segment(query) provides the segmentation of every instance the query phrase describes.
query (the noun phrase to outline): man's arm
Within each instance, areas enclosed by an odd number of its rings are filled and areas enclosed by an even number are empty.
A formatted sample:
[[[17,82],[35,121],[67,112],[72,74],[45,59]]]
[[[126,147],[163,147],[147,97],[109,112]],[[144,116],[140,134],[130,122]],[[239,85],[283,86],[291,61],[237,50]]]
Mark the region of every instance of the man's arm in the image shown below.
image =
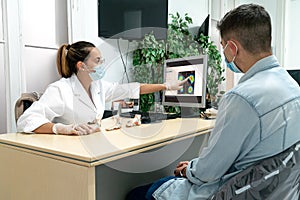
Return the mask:
[[[209,182],[214,181],[222,177],[229,169],[233,164],[243,156],[245,152],[249,151],[259,140],[259,135],[260,127],[259,118],[256,112],[250,104],[246,100],[239,96],[234,94],[230,94],[224,96],[220,104],[219,110],[215,126],[208,141],[208,146],[204,148],[198,158],[196,158],[190,161],[186,169],[186,175],[189,180],[195,184],[201,184],[204,182]]]

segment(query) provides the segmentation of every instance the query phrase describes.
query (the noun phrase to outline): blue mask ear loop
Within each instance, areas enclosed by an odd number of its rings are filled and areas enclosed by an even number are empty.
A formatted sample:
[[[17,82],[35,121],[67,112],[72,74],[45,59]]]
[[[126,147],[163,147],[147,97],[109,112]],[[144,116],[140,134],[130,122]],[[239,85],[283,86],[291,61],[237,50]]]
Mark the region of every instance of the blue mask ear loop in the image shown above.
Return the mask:
[[[231,41],[234,45],[236,48],[236,53],[231,62],[235,62],[234,61],[237,55],[238,49],[237,45],[232,41]],[[228,43],[227,42],[227,44],[228,44]]]
[[[235,47],[236,47],[236,53],[231,62],[230,62],[227,60],[229,63],[234,62],[235,59],[237,55],[238,48],[237,45],[233,41],[229,41],[232,42]],[[223,53],[227,47],[228,45],[228,40],[223,50]],[[225,59],[227,59],[226,56],[225,56]],[[225,55],[225,54],[224,54]]]
[[[242,73],[242,71],[235,65],[234,61],[237,55],[238,48],[236,44],[235,43],[231,41],[235,46],[236,48],[236,54],[233,58],[231,62],[228,61],[224,53],[224,51],[227,47],[228,45],[228,41],[227,43],[223,50],[223,53],[225,57],[225,61],[227,65],[228,68],[232,71],[236,73]]]

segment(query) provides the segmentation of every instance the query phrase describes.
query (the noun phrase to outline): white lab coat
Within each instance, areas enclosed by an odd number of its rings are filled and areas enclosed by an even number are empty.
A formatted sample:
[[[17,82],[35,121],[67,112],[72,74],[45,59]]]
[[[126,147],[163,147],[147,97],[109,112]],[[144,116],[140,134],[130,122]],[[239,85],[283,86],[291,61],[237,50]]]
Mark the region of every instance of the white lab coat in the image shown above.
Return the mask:
[[[17,128],[18,132],[31,132],[40,126],[48,122],[68,124],[88,123],[94,121],[97,115],[98,116],[102,117],[105,109],[105,102],[118,100],[126,98],[139,98],[140,87],[140,83],[133,83],[125,84],[111,83],[101,80],[92,82],[91,87],[91,91],[93,102],[91,100],[75,74],[69,78],[63,78],[49,85],[41,97],[39,101],[34,102],[20,117],[17,122]]]

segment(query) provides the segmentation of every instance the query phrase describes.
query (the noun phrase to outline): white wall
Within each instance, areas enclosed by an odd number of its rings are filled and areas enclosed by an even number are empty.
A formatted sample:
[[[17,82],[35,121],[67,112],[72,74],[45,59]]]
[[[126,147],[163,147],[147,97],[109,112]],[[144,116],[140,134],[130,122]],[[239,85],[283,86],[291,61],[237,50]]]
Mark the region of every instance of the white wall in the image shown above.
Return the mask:
[[[5,95],[5,80],[4,63],[4,44],[0,43],[0,95],[0,112],[2,113],[0,116],[0,133],[5,133],[7,129],[6,128],[6,124],[7,120],[6,119],[6,115],[3,114],[7,112],[6,109],[6,99],[4,93]],[[1,26],[0,30],[2,28]],[[2,36],[1,39],[2,41]]]
[[[23,5],[23,18],[22,24],[23,30],[23,41],[24,45],[23,52],[23,65],[25,69],[26,92],[33,92],[31,91],[43,92],[49,83],[53,82],[59,78],[56,68],[56,53],[59,46],[64,43],[68,43],[67,16],[67,0],[27,0]]]
[[[2,113],[0,116],[0,134],[3,133],[5,133],[7,129],[6,128],[6,124],[7,120],[6,119],[6,115],[3,114],[7,112],[6,107],[6,101],[5,94],[4,96],[6,90],[5,87],[5,80],[4,63],[4,44],[0,43],[0,95],[0,112]]]
[[[41,47],[51,47],[55,48],[67,40],[67,32],[68,34],[67,25],[67,0],[42,0],[44,1],[36,0],[26,0],[23,4],[23,19],[22,23],[23,29],[24,44],[28,46],[28,44]]]
[[[0,40],[3,41],[4,40],[3,29],[3,9],[2,11],[3,7],[2,4],[3,4],[3,0],[1,0],[0,3]]]
[[[193,26],[199,26],[202,24],[206,17],[209,12],[209,0],[190,0],[186,1],[180,0],[169,0],[168,10],[169,14],[176,14],[177,11],[182,17],[186,12],[193,20]]]
[[[290,69],[300,69],[300,56],[299,52],[300,36],[299,38],[300,32],[300,19],[299,21],[300,13],[299,15],[300,7],[300,0],[286,0],[286,15],[285,22],[286,26],[285,31],[285,60],[284,64],[285,68]]]
[[[4,45],[3,26],[3,18],[2,13],[3,15],[2,6],[2,0],[0,2],[0,94],[3,94],[1,95],[0,96],[0,112],[2,113],[0,116],[0,133],[5,133],[6,131],[6,115],[3,114],[6,113],[6,99],[4,93],[5,95],[5,80],[4,61]]]
[[[39,47],[34,48],[32,47],[26,47],[24,48],[23,57],[23,65],[26,70],[25,69],[26,87],[26,91],[24,92],[31,92],[35,91],[40,92],[42,93],[46,88],[48,84],[55,81],[59,79],[59,76],[56,69],[56,49],[53,50]]]

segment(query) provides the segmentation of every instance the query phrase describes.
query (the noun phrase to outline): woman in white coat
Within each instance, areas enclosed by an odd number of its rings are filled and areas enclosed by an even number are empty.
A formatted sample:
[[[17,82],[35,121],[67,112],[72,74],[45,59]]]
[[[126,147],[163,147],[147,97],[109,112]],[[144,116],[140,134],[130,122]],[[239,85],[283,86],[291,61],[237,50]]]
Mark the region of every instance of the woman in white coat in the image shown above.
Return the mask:
[[[52,133],[56,134],[77,135],[85,135],[100,131],[98,125],[103,115],[106,101],[113,101],[128,98],[139,98],[139,94],[145,94],[167,89],[176,90],[180,88],[186,80],[174,83],[156,84],[148,84],[130,83],[126,84],[110,83],[100,79],[104,76],[105,70],[103,66],[104,60],[99,50],[91,43],[84,41],[79,41],[71,45],[63,44],[59,49],[57,55],[57,69],[62,78],[48,86],[39,101],[34,102],[20,117],[17,122],[17,128],[19,132]]]

